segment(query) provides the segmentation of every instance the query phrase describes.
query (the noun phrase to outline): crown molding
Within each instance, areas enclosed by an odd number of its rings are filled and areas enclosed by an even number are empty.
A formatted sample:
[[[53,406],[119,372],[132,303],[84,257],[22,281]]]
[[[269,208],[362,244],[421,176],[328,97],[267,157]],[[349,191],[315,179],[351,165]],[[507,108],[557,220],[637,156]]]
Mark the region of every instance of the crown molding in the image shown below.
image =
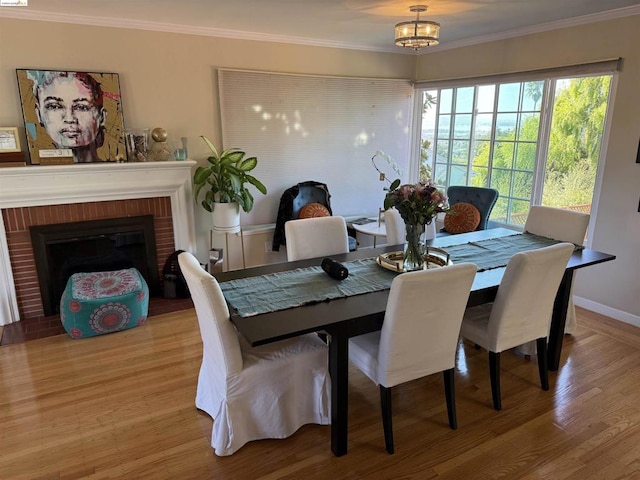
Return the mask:
[[[75,24],[91,26],[132,29],[191,35],[218,37],[231,39],[313,46],[412,55],[423,55],[436,52],[475,45],[558,29],[576,26],[640,14],[640,5],[636,5],[533,26],[510,30],[505,32],[485,35],[457,41],[447,42],[416,52],[391,45],[387,48],[355,43],[282,35],[269,34],[223,29],[123,19],[64,14],[42,11],[21,7],[8,7],[0,8],[0,17],[28,20]]]
[[[470,46],[532,34],[604,21],[625,17],[632,16],[640,14],[640,5],[636,5],[592,14],[575,17],[563,20],[546,23],[533,26],[510,30],[505,32],[485,35],[457,41],[441,43],[437,46],[419,53],[422,55],[434,52]]]
[[[225,38],[230,39],[280,43],[335,48],[360,50],[391,53],[409,53],[407,52],[398,52],[394,45],[382,48],[361,44],[303,37],[290,36],[214,28],[172,24],[125,19],[64,14],[49,12],[29,10],[22,8],[1,8],[0,17],[26,20],[76,24],[81,25],[131,29]]]

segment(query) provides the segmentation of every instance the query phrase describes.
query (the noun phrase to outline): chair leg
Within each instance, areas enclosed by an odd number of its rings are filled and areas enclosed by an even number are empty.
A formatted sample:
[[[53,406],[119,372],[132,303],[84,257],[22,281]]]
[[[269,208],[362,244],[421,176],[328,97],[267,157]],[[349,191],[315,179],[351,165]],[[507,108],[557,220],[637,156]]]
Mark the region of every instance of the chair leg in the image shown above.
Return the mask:
[[[500,382],[500,353],[493,352],[489,351],[489,363],[491,383],[493,401],[493,405],[496,410],[499,411],[502,409],[501,403]]]
[[[457,429],[457,420],[455,400],[454,368],[443,371],[444,384],[449,423],[451,429]]]
[[[543,390],[548,391],[549,389],[548,370],[547,347],[547,339],[544,337],[536,339],[537,350],[538,364],[539,373],[541,384]]]
[[[389,454],[393,454],[394,452],[393,432],[392,425],[392,404],[391,389],[380,385],[380,393],[382,417],[386,449]]]

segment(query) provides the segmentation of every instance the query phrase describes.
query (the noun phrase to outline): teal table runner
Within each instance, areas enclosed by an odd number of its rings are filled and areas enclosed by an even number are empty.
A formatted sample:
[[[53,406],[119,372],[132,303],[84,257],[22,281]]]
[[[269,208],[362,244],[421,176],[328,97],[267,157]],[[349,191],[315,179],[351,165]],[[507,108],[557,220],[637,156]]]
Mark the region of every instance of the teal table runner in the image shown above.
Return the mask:
[[[369,258],[344,263],[350,274],[345,280],[339,281],[330,277],[318,266],[309,267],[259,276],[239,279],[221,283],[220,286],[229,305],[236,310],[241,317],[248,317],[256,315],[334,299],[389,289],[394,278],[398,274],[383,268],[376,263],[375,258]],[[443,247],[450,255],[453,263],[471,262],[478,266],[478,271],[504,267],[515,253],[545,247],[560,242],[547,238],[526,233]]]
[[[514,233],[513,235],[456,245],[441,247],[450,254],[453,263],[471,262],[477,265],[478,271],[482,271],[506,266],[510,258],[516,253],[529,250],[537,249],[553,245],[561,242],[549,238],[527,233]]]
[[[353,261],[342,264],[349,270],[349,276],[341,282],[330,277],[319,266],[309,267],[259,276],[228,281],[220,284],[227,302],[243,317],[251,316],[339,298],[389,289],[393,280],[397,274],[379,267],[373,258]]]

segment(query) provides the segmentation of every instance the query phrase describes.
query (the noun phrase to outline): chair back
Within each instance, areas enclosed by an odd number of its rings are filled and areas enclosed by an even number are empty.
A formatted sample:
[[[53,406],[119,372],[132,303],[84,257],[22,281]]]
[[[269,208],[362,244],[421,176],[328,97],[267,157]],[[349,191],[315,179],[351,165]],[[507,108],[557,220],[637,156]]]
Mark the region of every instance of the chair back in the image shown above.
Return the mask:
[[[189,288],[195,308],[204,349],[210,365],[221,371],[221,380],[242,370],[243,364],[242,355],[236,330],[229,319],[229,311],[221,289],[216,279],[203,269],[196,258],[188,252],[182,252],[178,258],[180,268]]]
[[[574,250],[574,245],[569,243],[562,243],[543,248],[517,253],[509,260],[490,313],[488,328],[489,351],[500,352],[539,338],[548,337],[554,301],[568,261]]]
[[[476,230],[483,230],[487,229],[488,221],[492,210],[499,196],[499,192],[495,189],[491,188],[467,186],[449,186],[447,190],[448,203],[451,205],[462,202],[469,203],[476,207],[480,214],[480,221]]]
[[[541,206],[531,206],[525,225],[524,231],[564,242],[570,242],[580,246],[583,245],[589,223],[590,215],[586,213],[557,208]]]
[[[305,181],[297,184],[285,190],[280,198],[272,246],[273,251],[279,251],[280,246],[286,243],[284,228],[285,223],[290,220],[297,219],[302,208],[308,204],[313,203],[318,203],[326,207],[331,216],[332,210],[330,203],[330,195],[326,184],[315,181]]]
[[[470,263],[461,263],[455,265],[434,269],[405,273],[398,276],[392,282],[379,343],[377,380],[387,388],[421,377],[449,369],[454,367],[456,352],[461,325],[477,266]]]
[[[287,256],[289,261],[347,253],[349,252],[349,244],[346,223],[343,217],[336,216],[291,220],[285,223],[285,229]]]
[[[393,208],[384,211],[384,218],[386,233],[386,243],[389,245],[397,245],[405,243],[406,231],[405,223],[397,209]]]

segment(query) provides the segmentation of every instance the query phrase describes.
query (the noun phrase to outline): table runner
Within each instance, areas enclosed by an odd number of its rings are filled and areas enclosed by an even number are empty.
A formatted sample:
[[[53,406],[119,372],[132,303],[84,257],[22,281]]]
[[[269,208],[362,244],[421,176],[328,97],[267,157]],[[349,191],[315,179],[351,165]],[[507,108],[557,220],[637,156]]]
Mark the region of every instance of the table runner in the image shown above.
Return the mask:
[[[374,257],[343,263],[349,271],[349,276],[341,281],[331,278],[318,266],[302,268],[254,277],[250,277],[224,282],[220,284],[227,301],[243,318],[269,312],[281,310],[328,300],[389,289],[396,273],[386,270],[377,265]]]
[[[542,248],[562,242],[548,238],[528,233],[513,233],[515,234],[496,238],[443,247],[442,248],[450,254],[453,263],[470,262],[476,264],[479,272],[487,270],[506,266],[510,258],[516,253],[524,251]]]
[[[393,279],[398,274],[380,267],[373,258],[344,262],[350,274],[345,280],[339,281],[330,277],[318,266],[309,267],[259,276],[243,278],[221,283],[220,286],[229,305],[236,310],[241,317],[248,317],[261,314],[339,298],[390,289]],[[443,247],[451,256],[453,263],[471,262],[477,265],[479,271],[505,266],[510,258],[517,252],[546,247],[560,242],[551,239],[530,234],[517,233],[509,236]]]

